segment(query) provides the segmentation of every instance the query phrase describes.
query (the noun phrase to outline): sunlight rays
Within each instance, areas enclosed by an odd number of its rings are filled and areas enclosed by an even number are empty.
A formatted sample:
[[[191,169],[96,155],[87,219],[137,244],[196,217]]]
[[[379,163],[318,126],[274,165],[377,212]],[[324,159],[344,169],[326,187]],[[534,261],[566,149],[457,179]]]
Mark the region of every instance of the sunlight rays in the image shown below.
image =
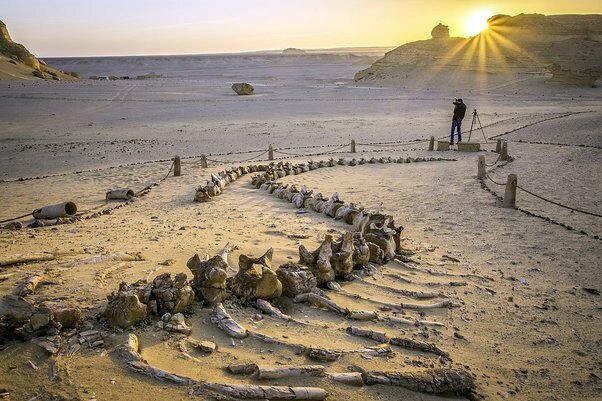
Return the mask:
[[[470,76],[475,85],[474,90],[484,90],[490,87],[497,86],[503,81],[512,81],[517,68],[531,69],[535,70],[541,67],[542,63],[535,54],[528,52],[512,39],[520,39],[521,32],[515,31],[510,27],[503,28],[496,24],[497,19],[493,19],[487,28],[475,36],[456,43],[425,71],[425,85],[433,81],[445,71],[451,82],[462,81]]]

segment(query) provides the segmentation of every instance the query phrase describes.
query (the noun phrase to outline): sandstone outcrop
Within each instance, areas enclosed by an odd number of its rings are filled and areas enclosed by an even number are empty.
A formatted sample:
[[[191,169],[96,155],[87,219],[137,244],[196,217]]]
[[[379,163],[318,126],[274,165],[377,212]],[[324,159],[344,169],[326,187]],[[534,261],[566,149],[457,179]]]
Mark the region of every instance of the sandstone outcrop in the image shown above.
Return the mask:
[[[13,42],[6,26],[1,20],[0,23],[0,53],[1,53],[34,69],[39,70],[40,68],[40,63],[36,57],[32,54],[21,44]]]
[[[440,23],[436,26],[435,26],[431,32],[431,35],[433,40],[444,39],[449,39],[450,37],[449,31],[449,27]]]
[[[0,21],[0,79],[42,79],[65,80],[72,80],[77,79],[75,76],[61,72],[49,67],[44,61],[37,58],[22,45],[13,41],[4,22]],[[10,73],[3,73],[10,68],[12,69]],[[4,64],[4,59],[8,62]],[[13,65],[11,67],[8,63]]]
[[[445,25],[439,24],[432,31],[432,39],[405,44],[387,53],[368,68],[356,73],[355,81],[361,82],[378,81],[382,83],[404,83],[423,86],[429,82],[446,84],[450,75],[463,76],[470,82],[488,78],[492,80],[504,74],[508,76],[505,80],[510,81],[519,74],[529,74],[552,75],[551,81],[592,87],[599,78],[602,67],[602,15],[561,15],[521,14],[516,16],[496,15],[488,19],[489,28],[471,38],[449,37],[449,31]]]

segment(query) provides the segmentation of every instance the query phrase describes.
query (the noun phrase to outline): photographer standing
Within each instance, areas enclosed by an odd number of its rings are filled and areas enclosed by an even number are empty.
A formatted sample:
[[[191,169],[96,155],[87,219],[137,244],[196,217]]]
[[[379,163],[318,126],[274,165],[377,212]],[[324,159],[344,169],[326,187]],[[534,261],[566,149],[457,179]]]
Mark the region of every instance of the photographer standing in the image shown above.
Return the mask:
[[[462,141],[461,132],[461,124],[466,112],[467,106],[463,102],[462,98],[456,98],[453,103],[455,105],[452,120],[451,132],[450,141],[450,145],[454,145],[454,131],[457,126],[458,139],[457,143]]]

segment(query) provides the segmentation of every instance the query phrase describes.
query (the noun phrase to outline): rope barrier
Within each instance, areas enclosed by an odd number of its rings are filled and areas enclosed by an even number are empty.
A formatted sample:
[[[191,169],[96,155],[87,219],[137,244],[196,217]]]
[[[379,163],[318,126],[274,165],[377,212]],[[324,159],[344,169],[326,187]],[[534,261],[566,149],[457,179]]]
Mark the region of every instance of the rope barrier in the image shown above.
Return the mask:
[[[429,139],[425,140],[419,140],[408,142],[396,141],[386,142],[364,143],[356,143],[356,145],[366,146],[379,147],[399,147],[416,144],[429,142],[431,140]]]
[[[5,222],[10,222],[16,220],[26,217],[27,217],[33,214],[33,212],[29,212],[31,213],[24,214],[24,215],[0,221],[0,224],[7,223]]]
[[[486,174],[486,178],[487,178],[495,184],[497,185],[504,186],[507,184],[501,183],[499,183],[492,179],[489,175],[490,174]]]
[[[585,148],[602,149],[602,146],[595,145],[575,144],[567,144],[552,142],[530,141],[520,139],[518,140],[511,140],[508,142],[519,143],[531,144],[540,145],[546,145],[564,147],[578,147]]]
[[[553,120],[568,117],[573,115],[587,113],[592,112],[590,111],[584,111],[582,112],[572,112],[544,119],[531,123],[497,135],[489,137],[489,139],[493,139],[499,137],[530,127],[534,125]]]
[[[145,187],[139,191],[135,193],[135,197],[139,196],[139,195],[148,190],[153,186],[162,182],[169,177],[175,165],[175,159],[171,165],[166,175],[158,181]],[[79,212],[75,214],[75,217],[79,217],[89,213],[102,207],[108,205],[108,200],[104,200],[106,201],[101,204],[96,206]],[[0,225],[1,224],[13,221],[27,217],[32,215],[34,213],[32,212],[25,214],[20,216],[7,219],[0,221]]]
[[[242,163],[254,160],[259,158],[263,156],[269,152],[266,150],[259,154],[250,158],[238,161],[220,160],[213,159],[209,158],[206,158],[207,161],[209,161],[220,164],[227,164]]]
[[[349,146],[350,145],[346,144],[344,145],[339,147],[331,150],[319,153],[307,154],[299,154],[281,151],[276,149],[274,149],[274,153],[277,153],[290,156],[299,157],[314,156],[330,154]]]
[[[493,164],[486,164],[486,167],[491,167],[495,166],[500,159],[501,157],[501,153],[500,153],[497,158]]]
[[[171,165],[166,175],[161,179],[157,182],[149,185],[139,191],[135,193],[135,197],[148,190],[153,186],[162,182],[169,177],[169,176],[175,165],[175,160],[174,160]]]
[[[597,217],[602,217],[602,215],[587,211],[579,209],[564,205],[559,203],[543,197],[532,192],[522,187],[517,185],[517,188],[539,199],[544,201],[569,210],[589,215]]]

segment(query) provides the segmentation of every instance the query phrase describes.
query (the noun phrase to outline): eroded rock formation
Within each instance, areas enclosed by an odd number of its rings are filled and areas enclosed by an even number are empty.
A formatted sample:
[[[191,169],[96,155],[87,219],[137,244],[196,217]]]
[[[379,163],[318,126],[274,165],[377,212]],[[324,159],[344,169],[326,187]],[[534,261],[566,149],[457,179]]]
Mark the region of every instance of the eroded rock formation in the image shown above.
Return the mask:
[[[14,64],[15,71],[11,73],[2,73],[5,67],[4,63],[0,64],[0,76],[4,79],[33,79],[34,77],[39,79],[70,80],[77,79],[75,73],[72,75],[64,73],[49,67],[44,61],[37,58],[22,45],[13,41],[4,22],[0,21],[0,55],[6,57],[10,63]]]
[[[602,15],[561,15],[521,14],[516,16],[496,15],[488,19],[489,28],[471,38],[451,38],[446,26],[439,24],[432,31],[432,39],[407,43],[387,53],[368,68],[355,74],[355,81],[377,81],[420,85],[445,83],[450,74],[462,75],[471,82],[487,73],[492,80],[492,74],[507,74],[515,77],[519,74],[530,73],[547,74],[549,66],[554,65],[552,81],[592,87],[599,78],[602,67]],[[466,86],[466,82],[462,81],[461,85]]]

